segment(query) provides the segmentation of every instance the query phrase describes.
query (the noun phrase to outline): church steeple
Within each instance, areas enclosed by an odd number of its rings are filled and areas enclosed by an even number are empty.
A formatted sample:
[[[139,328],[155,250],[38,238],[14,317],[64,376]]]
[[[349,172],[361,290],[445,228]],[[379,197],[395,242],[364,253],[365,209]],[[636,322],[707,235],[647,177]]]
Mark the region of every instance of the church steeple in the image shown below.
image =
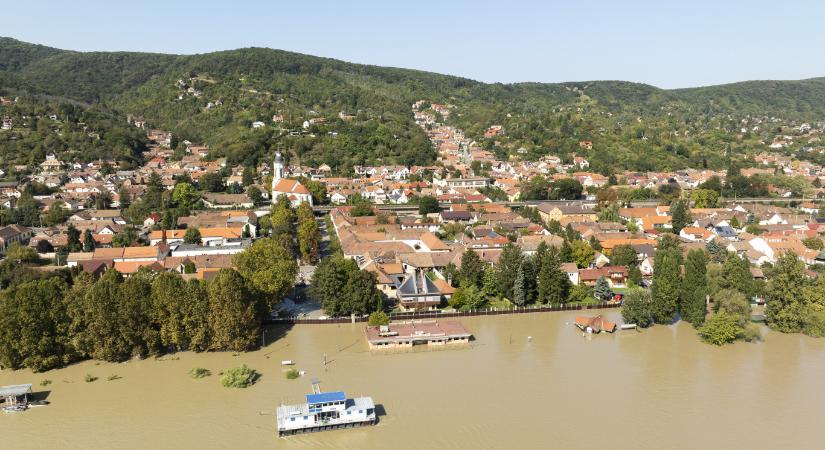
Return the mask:
[[[273,183],[278,183],[276,182],[284,177],[284,168],[283,159],[281,153],[277,150],[275,157],[273,165]]]

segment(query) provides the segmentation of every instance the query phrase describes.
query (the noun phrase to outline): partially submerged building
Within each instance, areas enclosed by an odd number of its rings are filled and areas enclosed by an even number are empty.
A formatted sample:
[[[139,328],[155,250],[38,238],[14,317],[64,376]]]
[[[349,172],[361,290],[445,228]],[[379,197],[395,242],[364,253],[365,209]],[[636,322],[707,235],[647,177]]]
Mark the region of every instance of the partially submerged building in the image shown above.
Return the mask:
[[[472,335],[459,321],[432,321],[415,321],[395,322],[388,325],[376,326],[368,326],[365,330],[370,349],[374,350],[395,349],[410,349],[415,346],[421,345],[431,347],[442,347],[448,345],[467,345]]]

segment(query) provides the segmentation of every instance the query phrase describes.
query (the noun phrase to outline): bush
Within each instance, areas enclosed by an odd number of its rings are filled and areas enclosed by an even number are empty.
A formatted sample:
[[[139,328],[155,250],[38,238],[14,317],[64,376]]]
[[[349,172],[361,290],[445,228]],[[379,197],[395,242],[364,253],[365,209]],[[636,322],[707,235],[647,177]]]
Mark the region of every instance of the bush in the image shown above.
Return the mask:
[[[808,335],[814,337],[825,337],[825,311],[811,311],[809,310],[805,317],[803,325],[803,332]]]
[[[743,336],[744,329],[739,322],[739,318],[731,314],[724,310],[721,310],[709,319],[700,327],[698,331],[702,341],[711,344],[721,346],[721,345],[733,342],[738,338]]]
[[[625,295],[621,312],[624,322],[630,324],[637,324],[638,327],[644,328],[653,324],[653,306],[650,292],[644,289],[637,288],[629,290]]]
[[[52,382],[52,381],[48,379],[45,379],[41,381],[40,386],[47,386],[51,384]]]
[[[95,381],[99,378],[90,374],[86,374],[85,378],[84,376],[84,381],[88,383],[90,383]]]
[[[368,324],[371,326],[387,325],[390,323],[390,319],[388,315],[382,311],[376,311],[371,313],[368,320]]]
[[[258,375],[255,370],[250,368],[244,364],[242,366],[229,369],[224,373],[221,379],[221,383],[224,387],[245,388],[255,383],[258,377]]]
[[[299,371],[293,368],[294,369],[289,369],[286,373],[286,378],[289,379],[295,379],[299,377],[300,375]]]
[[[194,379],[198,379],[206,377],[211,375],[211,371],[207,369],[203,368],[194,368],[189,371],[189,373],[190,377]]]

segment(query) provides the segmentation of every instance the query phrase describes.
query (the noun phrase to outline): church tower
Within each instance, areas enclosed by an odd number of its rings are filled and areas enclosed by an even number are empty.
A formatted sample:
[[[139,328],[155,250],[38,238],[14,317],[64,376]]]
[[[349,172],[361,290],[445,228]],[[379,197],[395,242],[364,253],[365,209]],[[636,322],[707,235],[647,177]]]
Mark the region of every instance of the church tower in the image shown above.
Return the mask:
[[[274,205],[276,198],[276,187],[279,181],[284,178],[284,166],[283,159],[281,153],[277,150],[275,157],[273,165],[273,174],[271,190],[271,198]]]

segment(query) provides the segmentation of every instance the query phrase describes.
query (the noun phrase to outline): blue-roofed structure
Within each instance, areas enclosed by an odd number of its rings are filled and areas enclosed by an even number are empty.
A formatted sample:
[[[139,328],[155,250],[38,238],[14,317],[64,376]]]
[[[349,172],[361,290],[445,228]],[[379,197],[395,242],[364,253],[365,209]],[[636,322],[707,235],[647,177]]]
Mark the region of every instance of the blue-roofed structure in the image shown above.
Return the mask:
[[[311,405],[320,403],[341,402],[346,400],[346,394],[342,391],[335,392],[329,392],[313,394],[307,394],[306,397],[307,403]]]
[[[375,405],[371,397],[346,398],[345,392],[339,391],[322,393],[317,381],[313,381],[313,393],[305,395],[307,402],[303,404],[287,405],[280,405],[277,409],[277,423],[279,436],[286,436],[303,433],[341,428],[349,428],[375,424],[377,420]]]

